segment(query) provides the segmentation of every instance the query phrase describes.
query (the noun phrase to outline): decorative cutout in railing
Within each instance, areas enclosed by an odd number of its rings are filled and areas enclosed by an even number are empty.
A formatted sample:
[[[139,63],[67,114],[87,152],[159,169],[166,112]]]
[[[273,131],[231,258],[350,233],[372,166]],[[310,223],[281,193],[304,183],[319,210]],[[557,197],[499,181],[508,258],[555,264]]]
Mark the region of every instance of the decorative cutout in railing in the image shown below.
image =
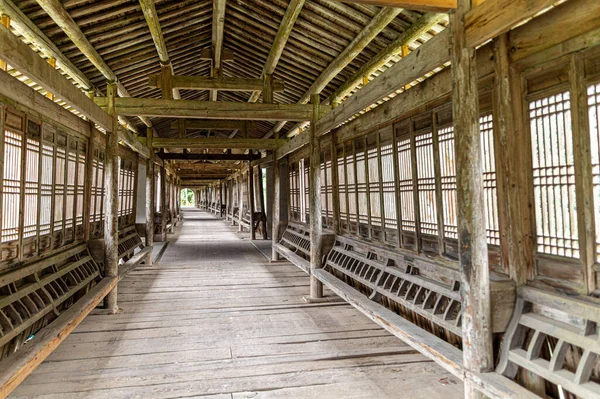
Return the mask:
[[[382,249],[360,244],[355,241],[344,237],[336,236],[336,242],[327,258],[325,270],[380,304],[394,311],[420,327],[459,347],[461,343],[461,320],[462,312],[459,292],[460,286],[460,276],[457,270],[414,259]]]
[[[119,258],[126,262],[134,253],[135,249],[139,248],[143,248],[144,246],[140,237],[136,230],[135,226],[132,225],[119,232],[119,236],[118,253]]]
[[[588,297],[570,297],[551,293],[528,287],[519,288],[516,308],[503,341],[500,360],[496,371],[527,386],[537,377],[539,384],[534,384],[547,392],[541,392],[552,397],[569,397],[566,391],[580,398],[600,398],[600,345],[598,328],[600,321],[600,300]],[[519,373],[519,369],[525,369],[531,373],[524,382]]]
[[[7,273],[0,276],[0,359],[8,356],[16,351],[34,334],[49,323],[86,293],[92,285],[100,280],[101,276],[100,269],[91,256],[86,245],[82,244],[53,256]]]
[[[301,225],[289,222],[287,227],[283,234],[279,243],[292,251],[297,255],[310,262],[310,234],[309,230]]]

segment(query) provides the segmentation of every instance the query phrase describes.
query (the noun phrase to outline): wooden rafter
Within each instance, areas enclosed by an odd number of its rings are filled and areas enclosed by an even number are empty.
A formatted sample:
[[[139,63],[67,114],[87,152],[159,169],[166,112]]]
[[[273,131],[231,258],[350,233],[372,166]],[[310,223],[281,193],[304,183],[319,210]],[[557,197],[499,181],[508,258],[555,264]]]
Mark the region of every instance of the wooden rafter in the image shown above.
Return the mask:
[[[117,90],[120,97],[129,97],[128,91],[118,80],[116,75],[99,54],[83,33],[77,24],[63,6],[59,0],[37,0],[38,3],[87,58],[109,81],[117,82]],[[152,127],[152,124],[148,118],[140,115],[140,119],[149,127]]]
[[[173,73],[173,67],[171,62],[169,56],[159,20],[153,0],[140,0],[140,4],[154,43],[158,53],[161,64],[168,67]],[[178,88],[173,87],[173,96],[176,100],[181,98]]]
[[[402,9],[396,8],[387,8],[381,10],[344,50],[319,76],[301,98],[298,104],[306,104],[310,100],[310,96],[314,93],[320,93],[327,85],[333,79],[383,30],[394,18],[402,12]],[[280,121],[264,137],[270,137],[281,130],[287,121]]]
[[[444,14],[428,13],[423,16],[397,38],[362,67],[336,90],[324,103],[337,104],[361,84],[364,84],[364,79],[367,78],[386,64],[395,56],[401,53],[406,46],[416,40],[428,31],[445,17]],[[288,132],[288,137],[292,137],[299,133],[308,123],[304,122],[300,122],[293,127]]]
[[[164,160],[195,160],[218,161],[250,161],[255,160],[260,158],[260,156],[256,154],[230,154],[226,153],[216,154],[182,153],[166,153],[159,156]]]
[[[222,77],[222,57],[224,33],[226,0],[213,0],[213,14],[212,37],[213,63],[212,77]],[[210,101],[216,101],[218,90],[210,90]]]
[[[437,12],[447,12],[457,8],[457,0],[336,0],[339,1],[354,3],[359,3],[384,7],[396,7],[417,10]]]

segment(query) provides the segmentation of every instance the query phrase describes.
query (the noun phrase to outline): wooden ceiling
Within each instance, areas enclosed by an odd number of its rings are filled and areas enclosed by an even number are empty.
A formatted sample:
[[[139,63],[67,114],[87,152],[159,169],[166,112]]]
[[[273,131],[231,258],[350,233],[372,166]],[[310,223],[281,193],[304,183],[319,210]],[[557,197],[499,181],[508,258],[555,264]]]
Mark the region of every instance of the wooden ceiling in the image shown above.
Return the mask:
[[[161,98],[161,91],[148,85],[149,75],[161,73],[160,59],[138,0],[65,0],[62,6],[78,25],[82,32],[131,95],[137,97]],[[352,41],[380,10],[378,6],[325,0],[306,0],[274,73],[274,77],[285,82],[285,91],[273,94],[277,103],[297,103],[317,78],[327,67]],[[272,44],[289,2],[285,0],[226,0],[223,49],[233,51],[235,61],[223,63],[223,75],[227,77],[260,78]],[[156,0],[155,5],[167,50],[176,75],[211,76],[211,61],[201,59],[201,50],[212,47],[213,0]],[[106,79],[46,13],[35,0],[12,0],[21,10],[100,90],[105,91]],[[421,17],[420,12],[404,10],[322,90],[322,100],[330,95],[362,66]],[[149,118],[160,137],[173,137],[179,134],[171,126],[172,118]],[[247,101],[252,93],[218,91],[217,101]],[[209,91],[192,91],[181,89],[181,99],[209,100]],[[250,131],[250,137],[263,137],[275,124],[266,121],[256,123],[256,130]],[[145,125],[137,118],[130,118],[144,132]],[[294,125],[289,121],[282,130],[283,134]],[[217,132],[224,137],[228,132]]]

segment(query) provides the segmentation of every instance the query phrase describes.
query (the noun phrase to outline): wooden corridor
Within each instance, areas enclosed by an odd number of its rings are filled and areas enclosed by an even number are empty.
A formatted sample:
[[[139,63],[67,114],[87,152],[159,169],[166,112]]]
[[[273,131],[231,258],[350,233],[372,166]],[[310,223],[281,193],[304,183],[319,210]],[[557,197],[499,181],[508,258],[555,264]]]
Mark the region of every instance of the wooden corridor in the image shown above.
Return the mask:
[[[306,304],[302,298],[309,290],[308,278],[302,271],[288,263],[269,264],[244,233],[206,212],[189,209],[184,211],[184,222],[176,231],[160,261],[153,266],[141,266],[120,282],[118,297],[121,314],[109,316],[98,310],[94,311],[25,382],[14,391],[11,398],[37,397],[54,398],[237,398],[446,398],[461,397],[463,386],[459,380],[370,321],[347,303]]]

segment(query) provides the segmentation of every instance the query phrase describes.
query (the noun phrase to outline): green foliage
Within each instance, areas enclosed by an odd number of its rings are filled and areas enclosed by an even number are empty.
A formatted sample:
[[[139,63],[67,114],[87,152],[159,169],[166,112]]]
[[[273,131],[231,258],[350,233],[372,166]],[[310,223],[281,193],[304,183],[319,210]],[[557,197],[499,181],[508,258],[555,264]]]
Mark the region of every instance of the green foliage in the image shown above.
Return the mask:
[[[185,189],[181,190],[180,196],[181,204],[182,207],[187,207],[191,206],[192,207],[196,205],[195,202],[195,195],[193,191],[194,190],[189,189]]]

